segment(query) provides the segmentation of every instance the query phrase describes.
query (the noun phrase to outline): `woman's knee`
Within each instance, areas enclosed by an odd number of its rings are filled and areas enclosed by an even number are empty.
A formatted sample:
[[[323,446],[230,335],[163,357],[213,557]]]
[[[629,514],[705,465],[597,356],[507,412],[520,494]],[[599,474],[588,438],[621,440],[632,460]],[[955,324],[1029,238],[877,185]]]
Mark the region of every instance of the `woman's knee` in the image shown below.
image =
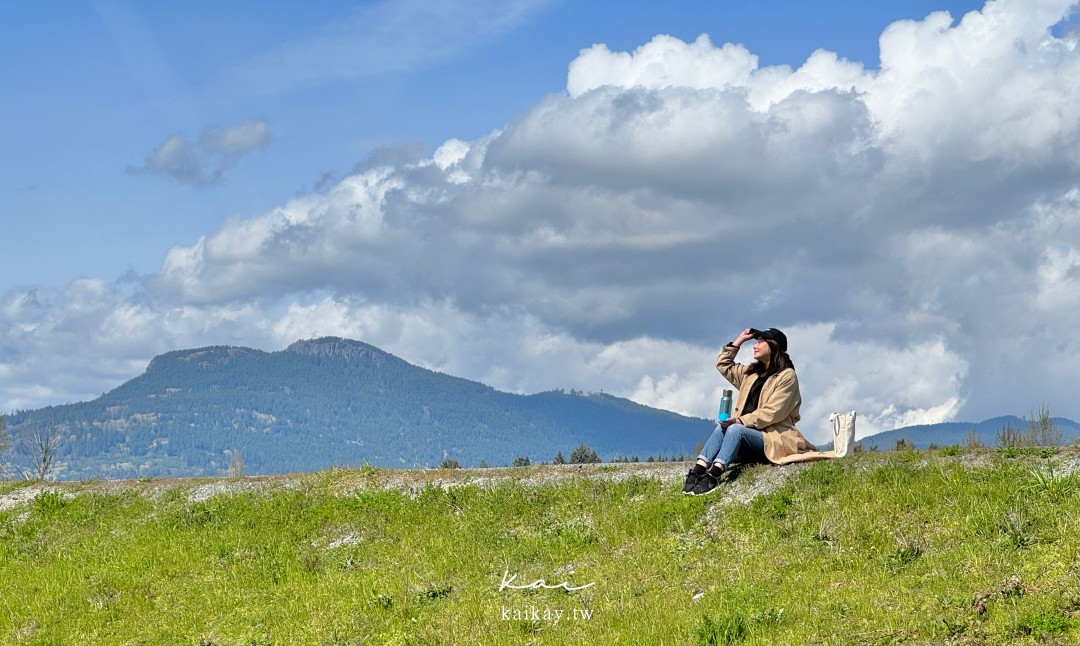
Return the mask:
[[[731,442],[736,443],[740,448],[751,449],[757,451],[763,450],[763,435],[761,431],[741,425],[733,425],[728,430]]]
[[[733,425],[728,428],[725,438],[725,444],[740,447],[759,447],[762,443],[761,432],[751,428],[741,425]]]
[[[737,437],[743,437],[749,434],[749,432],[753,430],[748,427],[741,424],[733,424],[728,428],[727,432]]]

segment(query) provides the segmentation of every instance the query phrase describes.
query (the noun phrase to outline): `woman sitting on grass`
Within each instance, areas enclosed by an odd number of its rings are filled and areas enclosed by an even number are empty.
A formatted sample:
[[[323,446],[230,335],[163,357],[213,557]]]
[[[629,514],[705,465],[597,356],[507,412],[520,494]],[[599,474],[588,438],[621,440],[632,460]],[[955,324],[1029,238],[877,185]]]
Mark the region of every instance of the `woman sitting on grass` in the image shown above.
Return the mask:
[[[703,495],[715,490],[721,476],[737,457],[741,463],[768,462],[780,464],[828,457],[807,441],[795,425],[800,419],[801,394],[793,364],[787,353],[787,337],[774,327],[762,331],[748,327],[732,342],[724,346],[716,361],[717,370],[740,392],[731,419],[718,423],[686,478],[683,493],[690,495]],[[742,343],[756,338],[753,348],[754,362],[748,365],[734,363]]]

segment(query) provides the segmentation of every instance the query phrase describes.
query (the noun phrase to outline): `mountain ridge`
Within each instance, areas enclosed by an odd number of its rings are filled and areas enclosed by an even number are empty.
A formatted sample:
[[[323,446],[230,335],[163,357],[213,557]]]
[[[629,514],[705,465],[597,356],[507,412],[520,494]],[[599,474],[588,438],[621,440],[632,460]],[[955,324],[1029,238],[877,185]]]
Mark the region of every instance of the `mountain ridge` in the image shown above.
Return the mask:
[[[143,373],[90,401],[19,412],[8,419],[13,433],[25,425],[62,428],[65,438],[58,457],[62,478],[216,475],[240,458],[249,474],[271,474],[367,463],[381,467],[431,467],[448,458],[464,465],[509,464],[521,455],[535,462],[551,460],[558,450],[567,455],[579,444],[589,445],[602,457],[688,454],[711,429],[711,422],[654,409],[610,395],[555,391],[526,395],[502,392],[481,383],[422,368],[366,343],[338,337],[302,340],[274,353],[237,346],[212,346],[167,352],[152,359]]]

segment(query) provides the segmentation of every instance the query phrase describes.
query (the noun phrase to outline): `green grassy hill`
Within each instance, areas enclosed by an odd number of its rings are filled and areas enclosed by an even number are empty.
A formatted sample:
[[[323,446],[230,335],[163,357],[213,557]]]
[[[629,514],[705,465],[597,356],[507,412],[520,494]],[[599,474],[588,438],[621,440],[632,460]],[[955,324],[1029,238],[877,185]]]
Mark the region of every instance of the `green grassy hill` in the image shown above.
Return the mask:
[[[1074,644],[1080,640],[1080,455],[1074,449],[876,452],[807,465],[747,468],[713,496],[685,497],[679,491],[686,464],[626,464],[474,470],[385,471],[370,468],[278,477],[0,485],[0,644],[186,644],[193,645],[478,644]]]

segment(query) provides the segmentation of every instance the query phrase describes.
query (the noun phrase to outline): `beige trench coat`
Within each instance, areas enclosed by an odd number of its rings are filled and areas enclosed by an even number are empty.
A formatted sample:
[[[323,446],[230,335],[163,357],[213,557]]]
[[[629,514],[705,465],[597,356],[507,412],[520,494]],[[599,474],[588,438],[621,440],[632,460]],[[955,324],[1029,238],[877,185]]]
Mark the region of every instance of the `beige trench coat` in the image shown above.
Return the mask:
[[[739,347],[728,344],[721,351],[716,361],[717,370],[739,391],[732,418],[741,417],[743,425],[763,431],[764,443],[766,457],[773,463],[782,464],[835,457],[832,452],[821,452],[808,442],[795,425],[800,419],[801,396],[795,369],[789,368],[769,377],[762,386],[757,409],[747,414],[741,414],[751,386],[761,375],[745,373],[747,365],[734,363]]]

